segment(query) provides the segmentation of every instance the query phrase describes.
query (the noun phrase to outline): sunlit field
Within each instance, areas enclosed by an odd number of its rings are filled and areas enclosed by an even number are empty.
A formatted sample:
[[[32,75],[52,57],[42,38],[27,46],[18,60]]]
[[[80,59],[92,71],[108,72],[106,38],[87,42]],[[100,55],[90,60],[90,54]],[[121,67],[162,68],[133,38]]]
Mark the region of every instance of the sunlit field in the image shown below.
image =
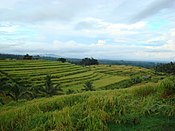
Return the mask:
[[[67,63],[62,63],[57,61],[35,60],[25,61],[27,60],[0,60],[1,77],[1,80],[7,76],[2,72],[8,73],[8,76],[16,80],[23,88],[28,89],[39,87],[43,87],[45,84],[45,79],[46,75],[50,74],[54,85],[59,84],[63,91],[62,93],[51,97],[23,97],[15,101],[8,96],[4,96],[1,92],[1,99],[4,103],[0,107],[0,129],[5,131],[6,130],[150,130],[172,130],[175,128],[174,124],[175,118],[175,102],[174,79],[170,76],[156,75],[152,69],[147,69],[133,66],[115,65],[103,65],[83,66]],[[91,81],[93,84],[94,91],[86,91],[82,90],[86,81]]]

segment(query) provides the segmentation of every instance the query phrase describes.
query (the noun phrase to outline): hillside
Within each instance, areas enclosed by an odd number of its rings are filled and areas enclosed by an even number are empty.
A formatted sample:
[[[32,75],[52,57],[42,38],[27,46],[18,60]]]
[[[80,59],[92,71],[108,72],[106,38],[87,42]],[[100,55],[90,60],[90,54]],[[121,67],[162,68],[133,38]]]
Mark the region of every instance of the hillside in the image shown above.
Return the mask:
[[[175,99],[175,95],[171,94],[165,98],[164,94],[166,90],[159,85],[146,85],[148,86],[130,88],[111,91],[107,91],[89,92],[70,95],[57,96],[49,98],[45,98],[35,99],[31,101],[21,101],[17,103],[14,102],[4,106],[0,107],[0,129],[3,130],[88,130],[92,131],[103,130],[168,130],[173,131],[175,128],[175,105],[174,103]]]
[[[101,130],[175,130],[175,88],[175,81],[174,77],[161,74],[158,75],[152,70],[139,67],[120,65],[97,65],[84,67],[68,63],[63,63],[55,61],[37,60],[0,60],[0,71],[1,85],[3,88],[3,80],[8,76],[16,80],[21,87],[29,90],[44,86],[46,77],[49,73],[51,76],[51,80],[54,85],[59,84],[63,90],[63,94],[50,97],[36,97],[28,99],[24,97],[14,102],[10,97],[3,95],[3,91],[0,95],[1,100],[3,100],[5,104],[0,106],[0,129],[3,130],[88,130],[92,131]],[[82,89],[86,81],[91,81],[95,91],[83,91]],[[66,93],[70,90],[74,91],[71,93]]]
[[[144,76],[153,74],[151,70],[146,69],[138,67],[127,66],[121,65],[111,65],[113,66],[103,65],[87,67],[80,66],[68,63],[63,63],[55,61],[37,60],[1,60],[0,63],[0,70],[5,72],[9,74],[12,77],[20,79],[18,81],[26,87],[33,87],[42,86],[44,83],[46,75],[48,74],[52,75],[52,80],[54,84],[60,83],[64,90],[72,89],[77,90],[81,89],[85,81],[93,81],[94,83],[94,87],[97,89],[101,87],[116,83],[122,80],[128,79],[134,76],[139,75]]]

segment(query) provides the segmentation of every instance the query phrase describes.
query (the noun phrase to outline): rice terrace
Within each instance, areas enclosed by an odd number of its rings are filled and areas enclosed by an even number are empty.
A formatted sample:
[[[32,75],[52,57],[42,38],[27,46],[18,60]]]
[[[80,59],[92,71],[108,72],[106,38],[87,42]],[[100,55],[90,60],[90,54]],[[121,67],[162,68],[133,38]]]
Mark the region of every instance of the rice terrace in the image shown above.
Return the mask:
[[[81,66],[65,62],[42,60],[0,60],[1,78],[1,99],[2,103],[0,109],[0,129],[3,130],[116,130],[141,130],[154,129],[163,130],[167,129],[172,130],[174,129],[175,111],[174,94],[175,80],[172,76],[168,76],[163,73],[159,74],[154,71],[155,70],[138,67],[122,65],[102,65]],[[47,92],[47,88],[53,88],[57,85],[59,90],[55,90],[55,92]],[[88,81],[92,83],[92,89],[87,87],[87,89],[83,90]],[[46,77],[51,77],[49,81]],[[27,95],[23,95],[25,91]],[[14,97],[10,97],[11,94]],[[53,89],[48,89],[49,91]]]
[[[175,0],[0,0],[0,131],[175,131]]]

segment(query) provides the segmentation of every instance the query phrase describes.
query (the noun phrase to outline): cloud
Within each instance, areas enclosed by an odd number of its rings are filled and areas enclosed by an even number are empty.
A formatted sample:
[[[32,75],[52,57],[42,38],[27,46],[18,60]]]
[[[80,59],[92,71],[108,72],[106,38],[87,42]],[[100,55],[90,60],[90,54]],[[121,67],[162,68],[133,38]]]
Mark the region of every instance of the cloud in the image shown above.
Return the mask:
[[[167,34],[162,34],[162,36],[160,37],[156,37],[158,38],[148,40],[149,42],[158,43],[156,46],[154,46],[151,44],[145,47],[145,51],[143,52],[142,50],[142,54],[140,51],[140,55],[141,53],[143,57],[152,57],[150,58],[154,57],[154,59],[161,60],[171,60],[169,61],[174,60],[175,62],[175,29],[171,29]],[[161,43],[161,44],[159,43],[160,41]]]
[[[154,16],[152,15],[156,14],[161,11],[165,9],[171,8],[175,7],[175,1],[173,0],[155,0],[154,2],[150,3],[151,4],[146,7],[133,18],[132,21],[139,21],[151,16]]]
[[[128,47],[127,45],[127,48],[122,46],[113,44],[114,45],[108,44],[107,44],[105,40],[97,40],[96,43],[87,44],[81,43],[74,41],[73,40],[64,42],[56,40],[48,46],[48,44],[46,43],[40,43],[32,42],[26,43],[25,41],[22,45],[22,46],[17,43],[13,43],[13,45],[9,46],[9,44],[0,45],[0,52],[7,52],[14,53],[19,52],[24,54],[27,53],[37,54],[46,53],[52,53],[63,56],[69,57],[73,57],[82,58],[86,56],[89,57],[93,56],[94,57],[98,58],[102,58],[101,56],[103,55],[103,58],[110,58],[110,57],[117,58],[121,58],[117,55],[121,56],[121,53],[124,54],[123,57],[129,53],[129,48],[136,48],[134,47]]]
[[[32,54],[41,53],[47,53],[56,54],[68,57],[81,57],[90,56],[99,58],[120,59],[146,59],[165,58],[162,56],[169,54],[173,55],[174,49],[174,42],[175,10],[173,9],[174,5],[174,0],[147,0],[149,1],[141,0],[95,0],[93,1],[87,0],[23,0],[0,0],[0,52],[5,53],[34,53]],[[134,22],[129,22],[130,18],[134,18]],[[159,56],[155,53],[159,53]],[[149,52],[151,56],[150,58]]]
[[[79,24],[76,24],[75,29],[76,31],[77,29],[85,33],[93,35],[98,35],[96,34],[100,35],[104,34],[110,36],[115,36],[116,38],[116,35],[131,35],[140,33],[138,31],[138,30],[143,29],[146,27],[146,23],[144,22],[139,22],[132,24],[113,23],[107,22],[100,19],[94,18],[87,18],[84,20],[77,23]]]
[[[96,44],[96,45],[100,46],[104,46],[106,43],[106,41],[104,40],[98,40]]]
[[[16,43],[6,44],[8,43],[2,44],[0,46],[0,52],[3,53],[7,52],[11,53],[24,54],[28,53],[33,54],[47,54],[45,53],[51,54],[49,53],[54,54],[65,57],[78,58],[90,57],[94,57],[100,59],[113,59],[120,60],[118,59],[129,60],[175,60],[174,58],[175,50],[175,45],[170,41],[164,45],[159,47],[145,46],[140,46],[125,44],[127,45],[116,44],[115,41],[112,45],[106,41],[101,39],[102,40],[98,40],[94,43],[87,44],[81,43],[79,43],[73,40],[62,42],[64,41],[55,40],[51,43],[50,44],[46,43],[42,43],[32,42],[26,43],[24,40],[23,44]]]
[[[4,33],[12,33],[16,31],[17,30],[17,26],[15,25],[0,25],[0,34],[1,32]]]
[[[13,0],[11,4],[11,0],[7,0],[7,2],[2,2],[4,6],[0,8],[1,17],[0,18],[1,21],[8,21],[27,22],[39,22],[52,20],[67,21],[68,21],[77,16],[81,14],[82,14],[83,11],[88,11],[88,6],[91,7],[93,7],[91,2],[87,1],[78,1],[78,2],[75,0],[66,0],[62,1],[58,0],[59,1],[53,0],[48,1],[46,0],[30,0],[32,1],[24,0]],[[10,7],[6,6],[9,4]]]

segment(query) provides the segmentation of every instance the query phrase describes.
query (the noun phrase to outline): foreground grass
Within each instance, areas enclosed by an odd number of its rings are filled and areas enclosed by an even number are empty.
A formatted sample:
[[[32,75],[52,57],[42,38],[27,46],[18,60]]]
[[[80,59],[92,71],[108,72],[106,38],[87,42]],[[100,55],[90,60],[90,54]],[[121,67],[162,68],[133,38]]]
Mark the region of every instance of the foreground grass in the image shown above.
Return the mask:
[[[173,88],[170,94],[167,94],[167,90],[163,87],[165,86],[169,87],[173,85],[172,81],[168,80],[163,83],[164,84],[150,86],[134,87],[131,88],[105,91],[87,92],[78,94],[59,96],[48,98],[35,99],[31,101],[21,101],[16,103],[12,102],[7,105],[0,107],[0,130],[66,130],[87,130],[91,131],[102,130],[144,130],[159,130],[163,129],[170,130],[175,129],[175,96]]]

